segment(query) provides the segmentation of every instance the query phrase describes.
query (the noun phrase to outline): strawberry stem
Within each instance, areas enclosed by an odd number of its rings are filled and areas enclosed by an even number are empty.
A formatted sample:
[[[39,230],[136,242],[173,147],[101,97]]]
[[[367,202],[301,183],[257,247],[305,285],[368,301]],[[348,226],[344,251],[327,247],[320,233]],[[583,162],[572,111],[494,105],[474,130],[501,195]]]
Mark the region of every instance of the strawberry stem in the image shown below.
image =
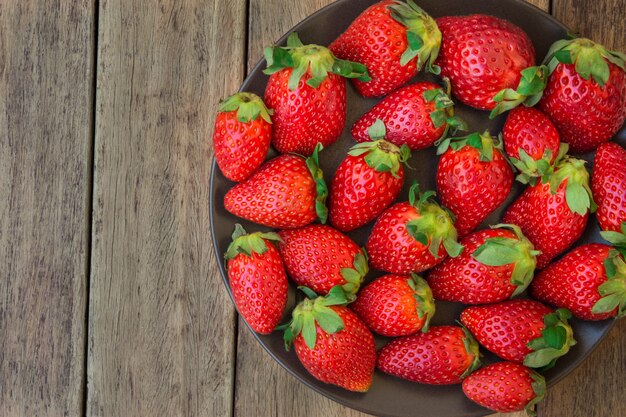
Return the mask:
[[[265,253],[268,249],[266,245],[266,241],[275,242],[283,242],[279,235],[273,232],[259,232],[248,234],[241,224],[236,224],[235,229],[232,235],[232,242],[228,247],[224,257],[228,260],[232,259],[241,254],[242,254],[251,258],[253,253],[260,254],[258,255]]]
[[[272,123],[270,115],[273,115],[273,110],[267,108],[262,99],[257,94],[242,92],[240,92],[228,97],[220,103],[218,111],[223,112],[237,111],[237,121],[244,123],[248,123],[257,119],[259,115],[268,123]]]
[[[500,91],[492,98],[497,104],[491,112],[489,118],[492,119],[499,115],[516,107],[522,103],[527,107],[531,107],[537,104],[540,100],[546,87],[549,74],[548,68],[542,65],[527,68],[521,71],[521,77],[516,90],[509,88]]]
[[[429,328],[430,322],[436,311],[436,307],[432,292],[427,282],[421,277],[411,272],[411,277],[408,281],[408,284],[414,292],[414,297],[416,301],[416,310],[420,319],[427,317],[421,330],[423,333],[427,333]]]
[[[541,336],[529,342],[528,347],[533,351],[527,355],[524,360],[524,365],[533,368],[539,368],[544,371],[553,367],[559,357],[565,355],[576,342],[573,337],[573,331],[571,327],[568,323],[568,319],[571,318],[571,313],[566,309],[561,308],[552,313],[545,315],[544,320],[544,328]]]
[[[312,155],[305,160],[307,166],[311,175],[315,182],[316,186],[316,193],[317,195],[315,205],[316,213],[321,224],[325,224],[328,216],[328,210],[326,206],[326,201],[328,194],[328,189],[323,176],[323,172],[319,166],[319,153],[323,148],[322,144],[318,143],[315,147]]]
[[[376,139],[372,141],[360,143],[354,146],[349,150],[348,155],[355,156],[365,155],[364,158],[369,167],[379,172],[390,172],[395,178],[399,177],[398,173],[400,168],[400,163],[406,162],[411,155],[410,150],[405,143],[399,148],[395,145],[383,139]],[[384,124],[379,118],[368,130],[373,139],[385,136],[386,132]]]
[[[567,180],[565,195],[567,204],[571,211],[583,216],[588,212],[594,212],[597,207],[593,199],[592,193],[589,184],[589,174],[585,168],[585,161],[568,156],[566,156],[557,163],[554,172],[549,179],[551,193],[555,194],[562,183]]]

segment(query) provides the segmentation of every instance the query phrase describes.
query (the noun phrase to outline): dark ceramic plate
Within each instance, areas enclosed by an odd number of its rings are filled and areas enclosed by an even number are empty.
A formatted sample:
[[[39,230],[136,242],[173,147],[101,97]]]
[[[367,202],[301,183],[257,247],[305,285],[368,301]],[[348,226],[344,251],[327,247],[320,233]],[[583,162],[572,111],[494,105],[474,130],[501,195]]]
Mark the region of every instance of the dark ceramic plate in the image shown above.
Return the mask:
[[[488,415],[490,411],[471,402],[463,395],[460,385],[446,386],[421,385],[395,378],[377,371],[371,389],[363,394],[351,392],[317,381],[301,365],[294,352],[284,351],[281,331],[268,336],[255,336],[272,357],[297,378],[318,392],[344,405],[378,416],[409,417],[464,417]],[[553,41],[566,37],[566,28],[559,22],[540,10],[520,0],[484,0],[480,1],[454,0],[418,0],[418,4],[434,17],[478,13],[490,14],[510,20],[525,30],[533,41],[537,55],[537,62],[541,62]],[[329,44],[364,10],[377,0],[340,0],[308,17],[279,40],[278,44],[284,44],[289,33],[297,31],[304,43]],[[226,211],[223,205],[223,197],[234,184],[224,177],[213,161],[211,181],[211,222],[213,243],[224,281],[230,294],[223,258],[236,222],[241,222],[249,232],[267,229],[235,217]],[[589,354],[608,332],[614,321],[586,322],[573,319],[572,323],[578,344],[545,375],[550,386],[575,369]],[[350,135],[350,128],[359,117],[378,101],[360,97],[348,82],[348,112],[346,125],[340,140],[322,151],[320,157],[326,180],[329,184],[336,168],[354,142]],[[407,178],[399,200],[406,200],[409,185],[416,179],[424,189],[435,189],[435,175],[438,158],[434,149],[415,152],[409,162],[415,170],[406,170]],[[505,116],[489,121],[488,113],[457,104],[456,111],[477,131],[489,130],[496,135],[503,125]],[[262,73],[266,61],[261,60],[242,85],[241,90],[253,92],[262,97],[268,77]],[[453,324],[463,308],[461,304],[438,302],[433,324]],[[484,222],[483,227],[498,223],[505,209],[521,192],[523,187],[517,183],[506,202]],[[587,229],[579,244],[601,240],[595,217],[590,217]],[[371,223],[348,235],[363,246],[372,227]],[[285,320],[296,302],[296,293],[292,285]],[[623,128],[617,141],[626,145],[626,132]],[[381,347],[388,340],[377,336],[377,348]],[[483,348],[485,363],[494,360]],[[368,282],[381,274],[373,271],[367,277]],[[434,80],[427,75],[419,74],[416,79]],[[593,153],[584,157],[591,163]],[[269,158],[276,154],[272,151]]]

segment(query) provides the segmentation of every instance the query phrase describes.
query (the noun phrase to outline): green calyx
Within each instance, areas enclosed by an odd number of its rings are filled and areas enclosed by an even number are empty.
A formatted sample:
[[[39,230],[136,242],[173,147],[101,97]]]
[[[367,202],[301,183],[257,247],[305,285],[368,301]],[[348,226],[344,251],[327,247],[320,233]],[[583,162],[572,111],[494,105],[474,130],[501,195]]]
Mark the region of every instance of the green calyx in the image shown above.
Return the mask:
[[[534,159],[530,156],[524,150],[520,148],[519,153],[520,158],[509,157],[511,164],[520,172],[515,179],[522,184],[528,184],[532,186],[536,185],[539,179],[549,178],[553,171],[555,165],[550,163],[553,157],[551,149],[546,149],[541,159],[537,160]],[[568,150],[568,145],[564,143],[560,144],[559,152],[554,162],[556,163],[565,156]]]
[[[472,363],[461,376],[461,379],[463,379],[479,368],[481,366],[479,345],[473,335],[463,325],[462,327],[465,337],[463,341],[465,349],[468,355],[472,356],[474,358]]]
[[[515,233],[516,238],[496,237],[489,238],[471,254],[473,258],[485,265],[492,266],[514,265],[510,280],[511,284],[517,287],[511,297],[514,297],[522,293],[528,286],[533,278],[538,256],[541,252],[534,249],[533,245],[523,234],[521,230],[518,226],[509,224],[499,224],[491,227],[494,228],[505,228],[511,230]]]
[[[449,82],[446,78],[445,80],[448,90],[448,94],[441,88],[433,89],[424,91],[422,95],[427,102],[435,102],[435,110],[429,114],[435,128],[439,128],[445,124],[445,130],[439,139],[447,137],[449,133],[453,135],[460,131],[468,131],[468,124],[461,118],[454,115],[454,103],[449,96]]]
[[[419,185],[414,182],[409,191],[409,203],[418,210],[420,217],[407,222],[406,227],[408,234],[418,242],[427,247],[433,257],[439,258],[439,253],[442,243],[449,256],[454,257],[458,256],[463,251],[464,247],[457,242],[458,234],[454,224],[454,219],[450,212],[440,206],[434,199],[435,194],[432,190],[422,194],[419,189]]]
[[[492,98],[497,104],[491,112],[489,117],[491,119],[522,104],[528,107],[536,105],[541,99],[549,77],[549,72],[548,67],[542,65],[527,68],[521,71],[521,77],[517,87],[515,90],[508,88],[500,91]]]
[[[455,151],[457,151],[466,146],[470,146],[478,150],[480,155],[480,161],[485,162],[489,162],[493,161],[493,157],[494,149],[501,151],[502,147],[501,143],[498,139],[491,136],[488,130],[483,133],[484,134],[474,133],[464,137],[450,137],[446,138],[438,144],[437,152],[438,156],[442,154],[450,148]]]
[[[232,242],[228,247],[224,257],[228,260],[233,259],[240,254],[251,257],[253,253],[260,254],[265,253],[268,249],[265,241],[276,242],[282,242],[282,241],[278,234],[271,232],[259,232],[248,234],[240,224],[236,224],[235,229],[232,235]]]
[[[297,287],[309,297],[298,304],[293,310],[291,320],[287,323],[278,327],[279,330],[284,330],[284,337],[285,349],[289,351],[295,338],[301,333],[308,348],[312,350],[315,348],[317,334],[316,323],[320,326],[323,331],[328,334],[332,334],[341,331],[344,327],[344,323],[340,316],[329,307],[335,305],[346,305],[348,301],[346,294],[341,286],[335,286],[330,291],[328,295],[324,297],[319,297],[309,289],[305,287]]]
[[[363,64],[337,59],[328,48],[314,44],[304,45],[295,32],[289,36],[286,47],[273,46],[264,48],[264,54],[268,65],[264,72],[269,75],[286,68],[294,68],[288,82],[288,88],[292,91],[296,89],[302,77],[309,71],[311,78],[306,82],[310,87],[317,88],[327,77],[331,73],[347,78],[355,78],[365,82],[372,80]]]
[[[218,111],[223,112],[237,111],[237,121],[244,123],[248,123],[255,120],[260,116],[268,123],[272,123],[270,115],[273,115],[273,110],[267,108],[262,99],[257,94],[242,92],[240,92],[230,96],[221,102]]]
[[[597,287],[601,297],[594,305],[592,309],[593,314],[609,313],[618,308],[617,319],[626,316],[626,264],[624,260],[623,247],[621,252],[615,249],[611,250],[604,262],[607,281]],[[623,240],[626,240],[626,236],[622,235]]]
[[[319,161],[318,154],[324,148],[319,142],[314,149],[312,155],[305,160],[307,166],[316,185],[316,192],[317,194],[315,206],[320,223],[325,224],[328,216],[328,210],[326,206],[326,201],[328,194],[328,189],[323,176],[323,172],[319,166]]]
[[[414,297],[416,301],[416,310],[419,318],[422,319],[426,317],[424,324],[421,330],[424,333],[428,332],[430,322],[436,311],[435,303],[432,292],[427,282],[421,277],[411,272],[411,276],[408,281],[408,284],[414,292]]]
[[[540,374],[536,372],[531,370],[530,375],[533,381],[531,385],[534,393],[535,393],[535,397],[526,405],[525,409],[528,415],[532,417],[536,416],[535,406],[542,401],[545,397],[547,389],[545,378]]]
[[[621,253],[626,260],[626,222],[621,222],[621,232],[605,231],[599,232],[603,238],[614,246],[614,249]]]
[[[568,319],[572,317],[569,310],[565,309],[558,309],[553,313],[547,314],[544,318],[544,328],[541,336],[529,342],[528,347],[533,351],[527,355],[524,360],[524,365],[533,368],[539,368],[543,371],[553,367],[559,357],[565,355],[576,342],[573,337],[573,331],[571,327],[568,323]]]
[[[600,87],[604,87],[610,75],[609,62],[614,64],[626,71],[626,55],[622,53],[608,50],[601,45],[586,38],[578,38],[574,39],[559,40],[553,43],[544,61],[544,65],[548,65],[549,73],[552,73],[559,63],[568,64],[574,64],[576,72],[583,78],[588,80],[592,77]]]
[[[367,259],[364,250],[355,254],[352,268],[341,268],[341,274],[347,283],[342,286],[346,293],[351,294],[356,294],[369,270]]]
[[[419,72],[424,65],[430,73],[436,74],[440,74],[440,67],[434,64],[438,56],[442,39],[442,35],[434,19],[418,6],[411,0],[404,2],[399,0],[395,0],[394,3],[388,6],[392,18],[400,23],[407,28],[407,47],[402,56],[400,62],[403,67],[406,64],[417,57],[416,67]]]
[[[556,164],[554,172],[549,179],[551,193],[555,194],[563,181],[567,180],[566,191],[566,202],[571,211],[582,216],[589,212],[595,212],[597,207],[593,199],[591,190],[589,186],[589,174],[585,168],[585,161],[568,156],[566,156]]]

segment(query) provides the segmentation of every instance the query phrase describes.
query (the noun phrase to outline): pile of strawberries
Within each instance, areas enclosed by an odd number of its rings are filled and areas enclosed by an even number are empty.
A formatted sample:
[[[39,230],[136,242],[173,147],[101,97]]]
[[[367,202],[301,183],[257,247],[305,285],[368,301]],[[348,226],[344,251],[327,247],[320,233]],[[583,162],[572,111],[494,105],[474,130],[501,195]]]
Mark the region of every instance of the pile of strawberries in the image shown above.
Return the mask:
[[[470,399],[497,412],[529,410],[545,396],[545,382],[540,373],[549,368],[576,343],[568,319],[599,320],[626,315],[626,150],[610,141],[626,119],[626,57],[583,38],[555,42],[541,65],[535,66],[535,51],[527,34],[509,21],[486,15],[431,17],[410,0],[384,0],[368,8],[328,47],[303,44],[294,32],[285,47],[267,47],[265,53],[269,78],[263,99],[251,93],[237,93],[221,103],[214,130],[215,157],[224,176],[237,183],[224,197],[225,208],[234,215],[278,231],[248,233],[237,224],[226,257],[231,292],[240,313],[254,331],[264,334],[283,329],[286,348],[294,346],[297,357],[316,379],[354,391],[368,391],[375,369],[421,384],[459,384]],[[355,142],[326,186],[319,162],[339,137],[346,122],[346,77],[363,97],[384,97],[351,127]],[[421,192],[417,183],[398,201],[411,152],[438,145],[437,192]],[[456,115],[450,93],[467,105],[496,115],[509,111],[501,136],[480,132],[457,136],[470,128]],[[458,325],[429,326],[436,310],[436,299],[466,304]],[[528,187],[507,209],[501,224],[474,231],[508,196],[515,178]],[[609,244],[584,244],[566,253],[580,238],[593,211]],[[305,298],[293,309],[289,323],[279,325],[287,304],[288,278],[299,287]],[[344,234],[372,222],[373,226],[364,249]],[[479,344],[504,360],[480,368]],[[584,161],[567,154],[596,150],[591,180]],[[410,81],[423,69],[441,76],[441,84]],[[360,288],[370,268],[387,274]],[[377,352],[372,332],[393,339]],[[265,162],[270,143],[281,155]],[[518,297],[528,290],[532,299]]]

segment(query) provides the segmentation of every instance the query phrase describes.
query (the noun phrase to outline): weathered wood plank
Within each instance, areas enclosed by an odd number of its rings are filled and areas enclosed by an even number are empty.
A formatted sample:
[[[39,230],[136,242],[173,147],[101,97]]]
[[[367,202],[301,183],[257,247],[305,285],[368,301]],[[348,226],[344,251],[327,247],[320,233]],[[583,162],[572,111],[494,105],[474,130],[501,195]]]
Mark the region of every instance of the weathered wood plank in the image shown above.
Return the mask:
[[[99,25],[93,243],[93,253],[89,324],[87,413],[91,416],[225,416],[232,414],[234,334],[234,310],[221,281],[210,243],[209,214],[209,178],[212,147],[207,134],[211,129],[218,100],[236,89],[244,77],[245,1],[140,1],[106,0],[100,2]]]
[[[9,1],[0,5],[0,197],[0,259],[4,260],[0,273],[0,416],[45,416],[80,415],[84,389],[84,357],[89,207],[93,117],[94,4],[90,1],[63,2]]]

